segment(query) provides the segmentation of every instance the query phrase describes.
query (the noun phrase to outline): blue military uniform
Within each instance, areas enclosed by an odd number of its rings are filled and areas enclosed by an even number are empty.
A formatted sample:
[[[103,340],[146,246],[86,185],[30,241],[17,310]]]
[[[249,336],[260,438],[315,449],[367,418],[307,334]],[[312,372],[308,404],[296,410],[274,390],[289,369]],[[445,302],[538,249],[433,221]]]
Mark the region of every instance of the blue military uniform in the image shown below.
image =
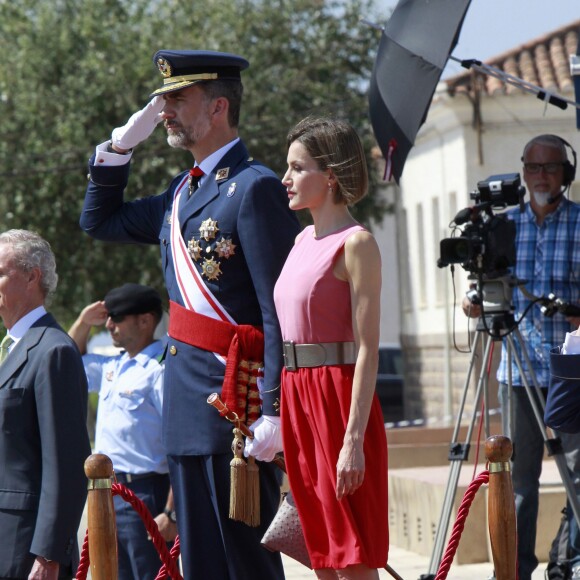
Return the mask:
[[[94,453],[104,453],[112,460],[118,482],[124,484],[144,502],[153,517],[163,512],[166,505],[169,488],[169,480],[166,453],[161,441],[163,365],[159,362],[163,354],[165,344],[156,340],[132,358],[126,352],[115,356],[89,354],[83,355],[83,362],[87,375],[90,391],[99,393],[99,398]],[[154,580],[161,565],[161,560],[138,513],[120,497],[116,496],[114,500],[117,520],[119,579]]]
[[[164,442],[169,456],[170,474],[175,497],[185,576],[231,580],[284,577],[279,555],[268,553],[258,543],[275,513],[279,500],[279,474],[272,464],[260,463],[261,525],[255,529],[228,518],[229,464],[231,457],[232,426],[207,404],[208,395],[221,391],[225,365],[212,353],[169,336],[166,361],[163,425]],[[285,189],[272,171],[251,159],[243,142],[238,141],[224,155],[192,196],[181,195],[179,218],[183,239],[191,250],[192,263],[213,295],[237,324],[261,327],[264,332],[264,381],[261,391],[264,413],[274,416],[278,397],[282,359],[281,337],[273,300],[274,285],[299,229],[298,221],[289,208]],[[178,175],[163,194],[123,203],[123,193],[129,177],[129,164],[106,168],[92,158],[90,162],[90,181],[81,218],[81,228],[97,239],[120,242],[159,243],[167,291],[171,300],[184,307],[171,250],[171,216],[175,191],[187,176],[187,172]],[[173,57],[175,53],[163,52],[162,56],[176,79],[193,79],[204,72],[185,64],[205,58],[189,51],[184,63]],[[224,240],[230,250],[225,254],[217,247]],[[206,235],[209,222],[216,237]],[[214,267],[207,268],[207,260],[213,260]]]

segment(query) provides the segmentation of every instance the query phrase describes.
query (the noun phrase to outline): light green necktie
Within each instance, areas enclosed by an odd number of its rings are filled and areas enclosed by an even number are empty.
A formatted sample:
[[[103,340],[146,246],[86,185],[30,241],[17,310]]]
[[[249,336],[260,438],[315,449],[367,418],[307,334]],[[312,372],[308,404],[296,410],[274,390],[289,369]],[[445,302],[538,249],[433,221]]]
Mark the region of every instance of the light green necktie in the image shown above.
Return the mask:
[[[12,337],[7,334],[0,343],[0,365],[2,364],[8,355],[9,350],[8,350],[14,341]]]

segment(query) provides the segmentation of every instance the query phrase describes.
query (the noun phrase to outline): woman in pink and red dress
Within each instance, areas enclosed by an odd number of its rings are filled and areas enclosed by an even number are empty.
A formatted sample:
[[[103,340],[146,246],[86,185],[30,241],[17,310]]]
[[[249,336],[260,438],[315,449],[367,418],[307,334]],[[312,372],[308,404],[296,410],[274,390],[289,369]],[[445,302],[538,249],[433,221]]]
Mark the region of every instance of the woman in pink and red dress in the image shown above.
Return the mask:
[[[309,209],[314,223],[299,234],[275,287],[275,301],[284,341],[286,366],[282,376],[281,413],[282,436],[289,481],[303,527],[310,558],[318,578],[364,579],[379,578],[377,569],[386,566],[388,554],[387,471],[387,445],[381,408],[375,393],[379,338],[381,262],[378,246],[373,236],[351,216],[348,207],[366,195],[368,178],[363,148],[355,131],[348,123],[328,118],[318,119],[306,118],[288,134],[288,169],[283,179],[292,210]]]

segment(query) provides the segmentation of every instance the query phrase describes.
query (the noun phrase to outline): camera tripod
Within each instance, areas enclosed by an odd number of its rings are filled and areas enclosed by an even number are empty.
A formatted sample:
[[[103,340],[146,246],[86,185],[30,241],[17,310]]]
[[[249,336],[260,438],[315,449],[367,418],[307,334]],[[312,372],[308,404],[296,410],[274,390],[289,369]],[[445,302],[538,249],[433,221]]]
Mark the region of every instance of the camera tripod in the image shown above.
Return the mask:
[[[468,459],[471,438],[482,396],[484,397],[484,424],[486,437],[489,437],[489,408],[486,364],[489,358],[493,341],[500,341],[505,337],[508,356],[508,373],[509,413],[511,417],[511,395],[512,391],[511,360],[513,359],[518,369],[538,426],[540,430],[549,456],[553,456],[557,467],[576,521],[580,525],[580,504],[567,466],[560,438],[548,438],[548,433],[543,421],[544,402],[541,396],[533,397],[532,386],[539,395],[541,393],[519,330],[509,309],[501,310],[501,305],[498,311],[489,313],[491,309],[486,308],[484,316],[480,316],[476,330],[476,337],[473,347],[457,418],[450,444],[448,458],[451,464],[440,517],[435,537],[428,573],[420,575],[420,580],[434,580],[441,561],[463,461]],[[481,368],[474,399],[473,411],[464,443],[458,442],[460,426],[469,388],[471,375],[478,355],[477,348],[485,333],[487,336]],[[524,360],[530,372],[533,384],[529,384],[522,367],[522,362],[515,347],[515,340],[519,341]]]

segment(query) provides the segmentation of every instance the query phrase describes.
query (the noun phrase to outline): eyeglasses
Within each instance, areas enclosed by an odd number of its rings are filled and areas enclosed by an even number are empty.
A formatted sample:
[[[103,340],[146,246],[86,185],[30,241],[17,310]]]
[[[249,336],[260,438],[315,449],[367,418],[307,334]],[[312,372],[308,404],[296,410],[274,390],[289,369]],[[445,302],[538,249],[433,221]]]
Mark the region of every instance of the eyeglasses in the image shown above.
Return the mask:
[[[117,315],[109,313],[108,314],[108,319],[109,317],[111,321],[116,324],[123,322],[123,319],[124,321],[126,315],[119,314]]]
[[[549,163],[524,163],[524,167],[527,172],[531,174],[536,174],[543,170],[546,174],[554,174],[558,172],[559,168],[565,164],[561,162],[551,162]]]

